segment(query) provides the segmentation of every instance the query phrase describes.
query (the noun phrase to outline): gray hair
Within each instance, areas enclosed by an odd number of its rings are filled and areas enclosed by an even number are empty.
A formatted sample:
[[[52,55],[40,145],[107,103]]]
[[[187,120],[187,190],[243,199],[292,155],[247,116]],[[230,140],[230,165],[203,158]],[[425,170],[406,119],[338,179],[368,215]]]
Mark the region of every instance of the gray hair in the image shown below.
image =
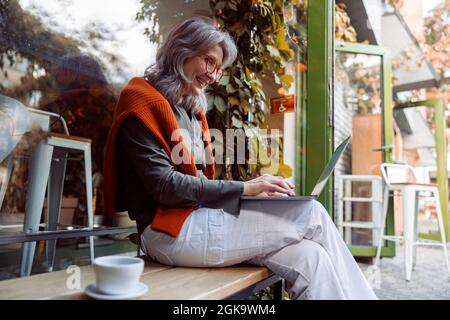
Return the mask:
[[[219,30],[214,24],[211,18],[196,16],[188,19],[177,25],[172,29],[164,42],[157,52],[156,61],[145,70],[144,78],[162,94],[169,102],[172,106],[178,105],[184,108],[188,111],[197,113],[201,111],[206,113],[207,109],[207,98],[204,92],[197,96],[182,96],[183,83],[190,83],[183,71],[183,65],[186,60],[199,54],[218,44],[223,49],[223,69],[232,64],[237,55],[237,48],[231,36],[226,32]]]

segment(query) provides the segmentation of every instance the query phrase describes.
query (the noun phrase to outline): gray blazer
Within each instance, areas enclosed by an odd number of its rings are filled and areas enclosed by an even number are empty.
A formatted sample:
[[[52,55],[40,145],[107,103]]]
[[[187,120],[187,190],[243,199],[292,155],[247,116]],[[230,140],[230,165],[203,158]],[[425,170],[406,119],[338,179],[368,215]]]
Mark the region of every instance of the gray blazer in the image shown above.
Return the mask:
[[[178,207],[199,207],[220,208],[234,215],[238,215],[240,211],[240,204],[244,186],[243,181],[209,180],[199,172],[199,177],[190,176],[177,171],[172,167],[170,157],[166,153],[161,145],[136,118],[130,117],[124,121],[119,129],[117,142],[118,162],[118,181],[124,208],[128,213],[131,219],[137,222],[139,234],[151,223],[155,212],[159,205]],[[173,108],[180,128],[184,129],[193,134],[195,116],[189,115],[183,108]],[[202,170],[206,164],[196,162],[197,169]]]

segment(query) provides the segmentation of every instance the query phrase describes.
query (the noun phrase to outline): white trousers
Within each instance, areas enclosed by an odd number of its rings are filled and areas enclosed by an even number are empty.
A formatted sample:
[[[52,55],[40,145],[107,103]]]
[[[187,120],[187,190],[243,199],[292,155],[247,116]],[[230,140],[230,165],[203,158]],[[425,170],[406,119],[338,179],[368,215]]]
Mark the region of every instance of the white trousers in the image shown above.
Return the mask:
[[[340,235],[325,208],[318,201],[247,201],[243,200],[239,217],[219,209],[201,208],[192,212],[185,222],[177,238],[152,230],[150,226],[145,229],[141,237],[142,250],[159,263],[176,266],[199,267],[221,267],[243,262],[264,266],[285,279],[286,287],[292,299],[378,299],[374,293]]]

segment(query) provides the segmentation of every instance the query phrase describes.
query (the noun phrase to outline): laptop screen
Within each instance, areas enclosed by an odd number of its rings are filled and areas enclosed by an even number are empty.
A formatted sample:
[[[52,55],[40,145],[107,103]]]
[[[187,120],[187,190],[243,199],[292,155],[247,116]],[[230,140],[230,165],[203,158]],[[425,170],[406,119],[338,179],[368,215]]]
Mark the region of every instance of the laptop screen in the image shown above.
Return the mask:
[[[349,136],[340,144],[334,152],[330,160],[322,172],[322,173],[317,182],[312,192],[311,191],[311,196],[319,196],[324,187],[325,186],[339,159],[348,145],[351,139],[351,136]]]

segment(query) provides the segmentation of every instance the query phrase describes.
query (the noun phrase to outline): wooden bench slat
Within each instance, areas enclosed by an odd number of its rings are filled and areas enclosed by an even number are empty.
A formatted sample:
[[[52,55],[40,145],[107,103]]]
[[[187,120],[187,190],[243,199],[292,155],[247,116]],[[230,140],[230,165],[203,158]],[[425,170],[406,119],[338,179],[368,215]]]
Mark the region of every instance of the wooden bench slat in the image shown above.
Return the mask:
[[[241,269],[236,268],[220,270],[220,273],[215,269],[210,273],[211,278],[206,279],[209,286],[208,291],[200,292],[192,299],[223,299],[231,295],[257,283],[271,276],[273,274],[267,268],[261,267],[244,267]],[[256,269],[249,274],[250,268]],[[232,276],[237,279],[231,282]],[[210,283],[211,279],[214,281],[215,285]],[[202,289],[201,285],[198,289]]]
[[[140,280],[149,287],[148,292],[137,299],[166,300],[215,299],[223,299],[266,279],[272,275],[271,271],[264,267],[242,264],[229,267],[213,268],[197,268],[173,267],[159,264],[153,261],[146,261],[143,273]],[[69,290],[66,284],[69,274],[64,270],[27,277],[8,280],[0,282],[0,299],[90,299],[83,292],[86,286],[95,281],[94,269],[91,265],[80,268],[81,276],[81,283],[80,290]]]
[[[234,267],[216,268],[171,268],[152,273],[147,273],[142,276],[140,280],[149,287],[149,291],[144,295],[138,298],[142,300],[183,300],[206,299],[223,299],[239,291],[255,284],[273,275],[267,268],[252,266],[232,266]],[[90,299],[81,291],[48,297],[51,299],[77,300]]]
[[[234,267],[214,268],[173,268],[157,274],[145,275],[141,279],[149,288],[149,292],[140,298],[153,300],[166,299],[176,300],[183,299],[222,299],[232,294],[258,282],[265,279],[271,275],[267,268],[251,266],[232,266]]]
[[[0,283],[0,299],[50,299],[57,296],[77,292],[82,292],[87,285],[95,281],[94,271],[92,265],[80,267],[81,277],[81,291],[73,290],[69,290],[66,284],[67,280],[70,275],[64,270],[35,275],[28,277],[14,279],[2,281]],[[146,261],[143,275],[163,270],[172,268],[172,267],[164,265],[151,261]]]
[[[66,284],[67,279],[69,275],[66,272],[66,270],[59,271],[35,275],[28,277],[13,279],[0,282],[0,299],[39,299],[46,296],[68,291]],[[92,270],[92,266],[80,267],[81,275],[81,286],[94,281],[94,275]]]

